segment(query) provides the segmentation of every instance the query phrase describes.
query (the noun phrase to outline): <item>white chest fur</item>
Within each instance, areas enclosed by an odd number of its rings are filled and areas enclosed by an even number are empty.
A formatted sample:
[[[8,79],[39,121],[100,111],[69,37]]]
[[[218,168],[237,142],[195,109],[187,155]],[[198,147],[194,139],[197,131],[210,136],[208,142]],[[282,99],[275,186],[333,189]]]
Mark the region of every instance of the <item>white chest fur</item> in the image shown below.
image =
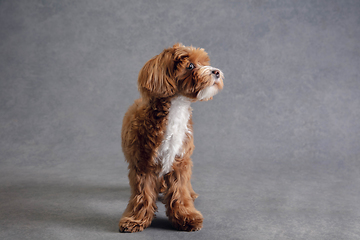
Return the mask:
[[[181,155],[182,151],[183,142],[187,132],[189,132],[187,125],[191,114],[190,101],[184,97],[180,96],[181,97],[174,98],[171,102],[171,106],[169,110],[168,117],[168,122],[164,136],[164,138],[158,150],[157,156],[157,160],[162,164],[162,169],[160,173],[160,177],[164,175],[171,171],[174,160],[176,155]]]

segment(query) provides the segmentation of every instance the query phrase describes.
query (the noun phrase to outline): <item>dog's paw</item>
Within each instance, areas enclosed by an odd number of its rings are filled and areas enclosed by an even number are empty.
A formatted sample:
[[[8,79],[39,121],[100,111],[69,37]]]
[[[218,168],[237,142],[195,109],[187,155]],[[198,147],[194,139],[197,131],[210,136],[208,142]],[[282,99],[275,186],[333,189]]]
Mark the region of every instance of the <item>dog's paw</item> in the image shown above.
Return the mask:
[[[171,221],[175,228],[176,228],[181,231],[200,231],[203,226],[203,217],[200,212],[193,212],[195,213],[191,213],[180,216],[179,214],[177,218],[171,218]]]
[[[139,223],[139,221],[134,221],[130,219],[121,219],[119,223],[119,232],[126,233],[130,233],[143,231],[146,226],[143,226],[145,225]]]

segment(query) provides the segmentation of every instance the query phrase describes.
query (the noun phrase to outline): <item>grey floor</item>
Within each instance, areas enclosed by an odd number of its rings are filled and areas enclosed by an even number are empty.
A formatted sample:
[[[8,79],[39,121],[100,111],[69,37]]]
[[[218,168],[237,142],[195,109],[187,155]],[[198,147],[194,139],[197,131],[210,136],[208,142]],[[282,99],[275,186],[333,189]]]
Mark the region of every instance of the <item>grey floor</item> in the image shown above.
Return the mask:
[[[360,239],[360,5],[360,1],[142,1],[50,0],[46,1],[2,0],[0,4],[0,239],[288,239],[325,240]],[[140,233],[132,234],[119,234],[117,224],[130,196],[127,177],[127,168],[120,146],[120,133],[122,118],[129,105],[138,97],[136,82],[139,70],[147,60],[177,42],[206,48],[212,60],[212,65],[222,69],[226,77],[224,90],[211,101],[193,104],[194,112],[195,146],[193,180],[194,190],[201,195],[196,201],[196,207],[205,215],[204,227],[200,232],[187,233],[175,231],[166,219],[163,205],[159,202],[159,211],[151,227]]]

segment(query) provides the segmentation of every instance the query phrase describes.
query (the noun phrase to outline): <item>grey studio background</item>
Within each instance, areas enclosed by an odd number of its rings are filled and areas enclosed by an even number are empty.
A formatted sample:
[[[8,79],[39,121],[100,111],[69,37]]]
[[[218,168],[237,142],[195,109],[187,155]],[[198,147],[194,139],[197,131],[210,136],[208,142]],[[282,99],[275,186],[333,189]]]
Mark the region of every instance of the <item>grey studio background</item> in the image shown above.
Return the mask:
[[[317,239],[360,239],[360,120],[360,1],[115,1],[1,0],[0,5],[0,239]],[[132,234],[119,234],[117,225],[130,195],[127,176],[127,167],[120,146],[120,134],[123,115],[138,95],[136,84],[138,73],[145,62],[176,42],[205,48],[210,55],[212,65],[222,69],[226,77],[224,90],[211,101],[193,104],[194,111],[195,151],[193,155],[193,187],[200,196],[195,203],[204,216],[204,227],[200,232],[188,233],[174,230],[166,218],[163,204],[159,203],[159,211],[151,227],[140,233]]]

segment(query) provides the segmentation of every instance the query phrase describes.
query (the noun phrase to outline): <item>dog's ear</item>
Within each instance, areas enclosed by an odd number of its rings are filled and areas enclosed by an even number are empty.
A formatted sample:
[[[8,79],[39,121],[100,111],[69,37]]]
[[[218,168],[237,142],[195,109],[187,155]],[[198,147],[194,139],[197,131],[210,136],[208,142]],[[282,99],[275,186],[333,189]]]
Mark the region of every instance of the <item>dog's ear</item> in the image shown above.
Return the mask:
[[[173,45],[174,55],[174,57],[175,61],[180,62],[181,62],[182,59],[189,56],[189,48],[191,49],[192,47],[187,48],[181,43],[177,43]]]
[[[151,59],[144,65],[139,74],[138,81],[138,87],[142,97],[149,98],[154,97],[159,98],[163,98],[172,96],[176,93],[177,89],[176,84],[174,78],[174,69],[173,48],[169,48],[171,49],[166,49],[160,54]]]

